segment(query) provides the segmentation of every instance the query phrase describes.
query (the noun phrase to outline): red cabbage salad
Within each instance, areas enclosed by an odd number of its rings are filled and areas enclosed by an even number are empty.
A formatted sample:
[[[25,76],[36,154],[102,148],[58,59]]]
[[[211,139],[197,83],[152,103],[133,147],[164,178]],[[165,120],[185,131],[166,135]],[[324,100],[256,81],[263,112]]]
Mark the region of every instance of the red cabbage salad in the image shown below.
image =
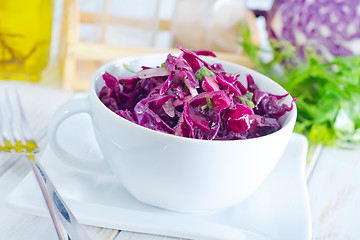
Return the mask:
[[[193,51],[177,47],[182,51],[178,57],[169,54],[162,65],[154,68],[145,66],[135,75],[131,77],[116,77],[106,72],[102,76],[106,85],[100,90],[99,97],[103,104],[120,116],[134,123],[156,131],[184,137],[209,140],[223,140],[246,139],[263,136],[275,132],[281,128],[278,119],[293,108],[294,99],[289,106],[285,104],[278,104],[279,100],[289,95],[275,95],[259,90],[251,75],[247,75],[247,88],[239,81],[240,73],[232,74],[225,71],[220,63],[209,64],[198,56],[207,56],[216,57],[214,53],[207,50]]]

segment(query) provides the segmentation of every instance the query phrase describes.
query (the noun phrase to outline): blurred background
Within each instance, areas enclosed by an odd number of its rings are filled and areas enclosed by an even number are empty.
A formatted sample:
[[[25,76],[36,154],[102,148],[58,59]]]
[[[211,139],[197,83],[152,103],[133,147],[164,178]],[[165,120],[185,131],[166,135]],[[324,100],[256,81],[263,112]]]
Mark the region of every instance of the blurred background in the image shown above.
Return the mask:
[[[35,0],[31,2],[20,0],[13,1],[5,0],[0,2],[0,79],[29,80],[35,82],[40,80],[53,83],[60,81],[60,85],[66,89],[86,90],[89,79],[94,71],[105,62],[125,56],[162,50],[167,51],[178,44],[185,48],[194,49],[209,49],[224,54],[220,58],[247,65],[252,65],[244,56],[239,43],[242,27],[249,27],[252,35],[251,40],[256,46],[261,42],[266,44],[267,38],[264,19],[258,18],[248,9],[269,10],[273,1],[217,0],[101,0]],[[74,79],[84,79],[84,84],[73,84]]]
[[[235,35],[234,26],[241,21],[245,21],[246,9],[270,10],[273,0],[234,0],[228,1],[206,0],[147,0],[78,0],[79,11],[88,13],[99,14],[92,23],[85,23],[80,25],[80,40],[92,42],[104,42],[109,44],[118,45],[145,47],[166,48],[173,47],[175,43],[182,44],[186,44],[192,47],[199,48],[205,48],[211,46],[211,41],[219,37],[221,42],[225,38],[220,36],[221,31],[216,29],[218,27],[229,32]],[[61,26],[63,15],[63,0],[54,0],[54,16],[52,36],[52,47],[51,52],[53,58],[58,55],[61,30]],[[234,50],[236,41],[228,42],[233,48],[228,47],[224,44],[216,49],[230,51]],[[264,19],[261,18],[257,21],[261,30],[266,30]],[[209,35],[212,39],[205,43],[205,36]],[[123,20],[130,19],[138,20],[137,23]],[[163,29],[159,29],[159,24],[164,24]],[[223,2],[223,7],[219,6],[219,2]],[[262,36],[265,41],[267,36]],[[111,14],[112,20],[108,18]],[[209,26],[213,22],[213,26]],[[263,31],[262,34],[267,34]]]
[[[297,97],[298,117],[296,131],[306,135],[312,142],[333,146],[352,147],[352,143],[360,143],[360,56],[360,1],[348,0],[310,1],[282,0],[79,0],[1,0],[0,5],[0,79],[27,80],[72,91],[87,91],[93,73],[106,62],[125,56],[155,52],[177,52],[176,45],[191,49],[208,49],[214,51],[219,58],[253,68],[280,83],[293,97]]]

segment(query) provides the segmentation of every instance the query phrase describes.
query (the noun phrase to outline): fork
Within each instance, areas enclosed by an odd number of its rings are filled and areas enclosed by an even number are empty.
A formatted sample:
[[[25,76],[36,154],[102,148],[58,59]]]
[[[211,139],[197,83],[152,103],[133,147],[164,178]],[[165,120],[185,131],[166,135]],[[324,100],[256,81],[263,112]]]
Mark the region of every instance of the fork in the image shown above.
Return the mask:
[[[91,239],[74,216],[60,196],[43,168],[38,161],[36,156],[39,151],[37,144],[33,138],[17,91],[14,89],[10,95],[6,88],[4,92],[0,107],[0,152],[3,152],[15,154],[22,154],[24,157],[30,164],[40,188],[48,209],[56,231],[57,235],[60,240],[87,240]]]

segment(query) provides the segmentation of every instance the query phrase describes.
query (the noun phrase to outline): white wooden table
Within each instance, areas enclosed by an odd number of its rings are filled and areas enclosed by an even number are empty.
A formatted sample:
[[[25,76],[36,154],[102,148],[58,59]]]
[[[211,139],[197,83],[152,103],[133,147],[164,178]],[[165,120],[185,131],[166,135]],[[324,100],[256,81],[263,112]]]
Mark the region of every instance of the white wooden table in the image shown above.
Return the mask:
[[[322,150],[318,161],[308,179],[308,186],[312,216],[312,239],[319,240],[360,239],[360,147],[354,150],[348,150],[332,148],[326,148]],[[0,156],[0,239],[11,240],[18,240],[22,239],[31,240],[56,240],[57,236],[50,218],[28,215],[16,209],[8,207],[5,203],[5,198],[18,183],[26,176],[30,169],[26,162],[17,159]],[[11,82],[0,81],[0,90],[5,87],[19,87],[23,104],[32,129],[41,148],[45,147],[47,143],[47,123],[58,106],[72,98],[74,93],[61,91],[36,85]],[[140,240],[155,239],[159,240],[174,239],[166,236],[159,236],[86,226],[84,226],[94,240]]]

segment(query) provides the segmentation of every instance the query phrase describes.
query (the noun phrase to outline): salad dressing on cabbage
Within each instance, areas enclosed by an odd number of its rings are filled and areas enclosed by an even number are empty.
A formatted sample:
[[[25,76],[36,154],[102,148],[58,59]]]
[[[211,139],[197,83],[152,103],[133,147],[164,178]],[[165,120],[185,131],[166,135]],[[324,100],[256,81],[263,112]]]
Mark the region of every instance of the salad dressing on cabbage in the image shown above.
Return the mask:
[[[116,77],[106,72],[102,76],[106,84],[100,91],[99,98],[108,108],[120,116],[137,124],[153,130],[184,137],[209,140],[226,140],[245,139],[263,136],[275,132],[281,128],[278,119],[293,108],[293,102],[290,107],[285,104],[278,105],[278,100],[284,98],[289,94],[280,96],[259,90],[251,75],[247,75],[247,87],[243,86],[239,79],[240,74],[231,74],[225,71],[221,64],[209,64],[198,56],[209,56],[216,57],[214,53],[208,50],[192,51],[178,47],[183,52],[177,57],[169,54],[162,65],[155,68],[144,67],[131,78]]]

